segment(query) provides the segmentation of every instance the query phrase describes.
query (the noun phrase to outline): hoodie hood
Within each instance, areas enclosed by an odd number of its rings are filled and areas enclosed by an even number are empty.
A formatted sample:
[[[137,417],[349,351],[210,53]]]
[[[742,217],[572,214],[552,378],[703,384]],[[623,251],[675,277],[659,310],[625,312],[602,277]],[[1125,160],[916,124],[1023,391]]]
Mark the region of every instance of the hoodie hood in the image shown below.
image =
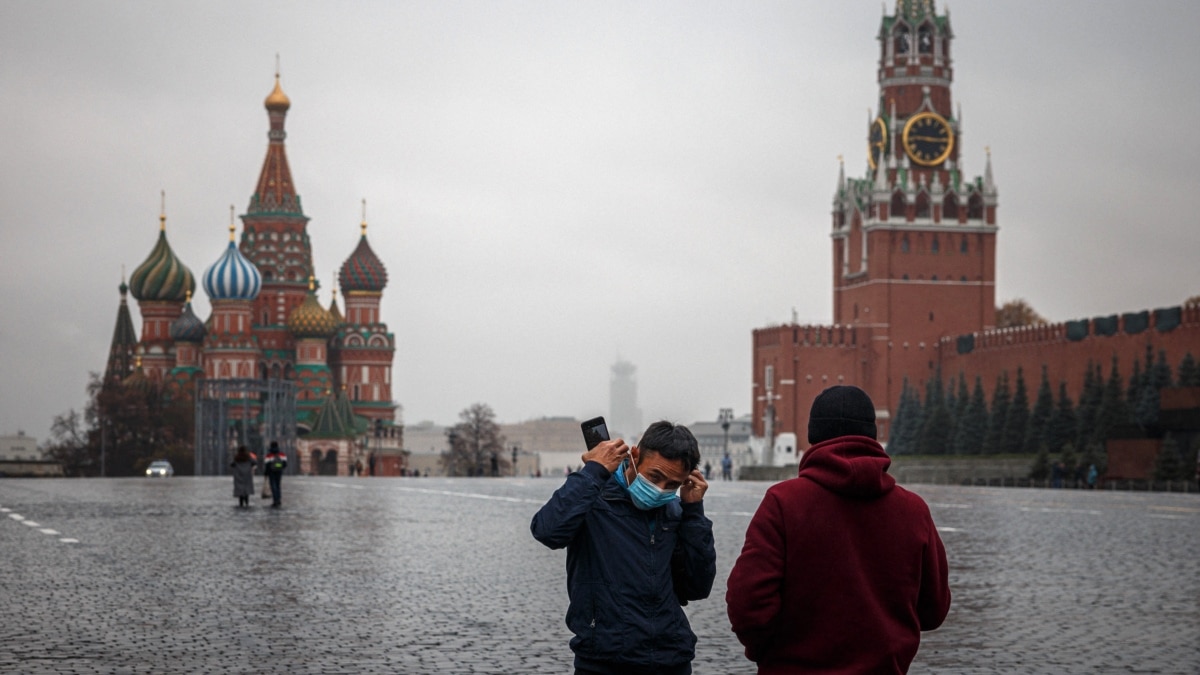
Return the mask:
[[[809,479],[833,492],[846,497],[861,499],[871,499],[887,493],[895,486],[895,479],[887,473],[891,459],[876,440],[863,436],[841,436],[813,445],[804,453],[799,468],[799,477]]]

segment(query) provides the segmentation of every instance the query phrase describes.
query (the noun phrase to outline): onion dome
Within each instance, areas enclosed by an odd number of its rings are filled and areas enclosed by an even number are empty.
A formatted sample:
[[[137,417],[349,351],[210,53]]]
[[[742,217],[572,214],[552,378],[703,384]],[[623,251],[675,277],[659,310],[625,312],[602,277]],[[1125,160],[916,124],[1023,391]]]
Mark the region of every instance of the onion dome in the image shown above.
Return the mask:
[[[145,261],[135,269],[129,280],[129,290],[138,301],[184,301],[187,293],[195,289],[195,280],[190,270],[176,257],[167,240],[165,232],[165,212],[160,217],[160,231],[157,243]]]
[[[387,283],[387,275],[385,267],[372,250],[367,240],[366,235],[367,224],[364,216],[361,226],[362,235],[356,248],[349,258],[344,262],[340,270],[339,279],[343,292],[360,291],[381,292]]]
[[[238,248],[234,240],[234,226],[232,222],[232,206],[231,209],[230,242],[223,255],[205,271],[203,278],[204,287],[211,300],[252,300],[257,297],[262,283],[261,276],[255,265],[245,258]]]
[[[140,355],[136,357],[135,369],[133,373],[123,380],[122,385],[128,388],[135,388],[144,392],[151,388],[153,384],[145,373],[142,366],[142,359]]]
[[[310,277],[309,286],[309,291],[304,301],[290,313],[287,319],[287,328],[292,335],[297,338],[328,338],[337,330],[338,322],[328,311],[321,306],[316,296],[314,280]]]
[[[273,91],[269,94],[264,103],[267,110],[269,111],[286,112],[290,107],[290,100],[283,91],[281,87],[278,71],[275,76],[275,83]]]
[[[181,314],[169,327],[169,335],[174,341],[191,342],[202,342],[206,333],[205,325],[194,313],[191,303],[191,294],[189,291],[186,303]]]

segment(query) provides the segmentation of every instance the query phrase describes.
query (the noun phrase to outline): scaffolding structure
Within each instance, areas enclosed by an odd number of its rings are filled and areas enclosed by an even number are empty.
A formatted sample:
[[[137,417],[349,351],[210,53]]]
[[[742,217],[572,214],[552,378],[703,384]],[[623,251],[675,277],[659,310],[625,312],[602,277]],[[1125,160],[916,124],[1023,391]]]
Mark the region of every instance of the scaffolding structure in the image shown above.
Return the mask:
[[[194,463],[195,476],[228,476],[233,455],[240,445],[245,445],[257,456],[260,469],[270,442],[275,441],[288,458],[287,474],[298,472],[298,459],[296,446],[297,388],[294,382],[278,379],[225,379],[198,381],[196,391]]]

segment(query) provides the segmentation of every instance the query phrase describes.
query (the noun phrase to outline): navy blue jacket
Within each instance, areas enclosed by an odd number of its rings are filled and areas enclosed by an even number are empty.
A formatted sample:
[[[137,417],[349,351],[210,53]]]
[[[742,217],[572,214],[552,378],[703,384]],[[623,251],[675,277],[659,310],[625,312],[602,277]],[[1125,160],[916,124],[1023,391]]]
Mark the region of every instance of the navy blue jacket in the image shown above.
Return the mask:
[[[579,472],[573,473],[531,520],[533,538],[553,549],[567,547],[566,563],[569,600],[566,623],[575,636],[569,643],[576,656],[575,664],[602,670],[601,664],[616,668],[666,670],[685,668],[693,660],[696,638],[681,607],[689,601],[707,598],[714,582],[716,557],[711,521],[704,516],[702,503],[684,504],[677,499],[660,508],[642,512],[633,504],[624,486],[600,463],[588,462]]]

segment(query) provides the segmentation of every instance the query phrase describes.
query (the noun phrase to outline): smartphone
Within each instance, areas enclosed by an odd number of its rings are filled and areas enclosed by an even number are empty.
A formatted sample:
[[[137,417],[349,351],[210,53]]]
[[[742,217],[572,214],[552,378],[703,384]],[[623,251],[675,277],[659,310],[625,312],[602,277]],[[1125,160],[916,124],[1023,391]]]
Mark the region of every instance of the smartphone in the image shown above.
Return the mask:
[[[590,450],[601,442],[610,439],[606,424],[604,417],[601,416],[582,422],[581,427],[587,449]]]

